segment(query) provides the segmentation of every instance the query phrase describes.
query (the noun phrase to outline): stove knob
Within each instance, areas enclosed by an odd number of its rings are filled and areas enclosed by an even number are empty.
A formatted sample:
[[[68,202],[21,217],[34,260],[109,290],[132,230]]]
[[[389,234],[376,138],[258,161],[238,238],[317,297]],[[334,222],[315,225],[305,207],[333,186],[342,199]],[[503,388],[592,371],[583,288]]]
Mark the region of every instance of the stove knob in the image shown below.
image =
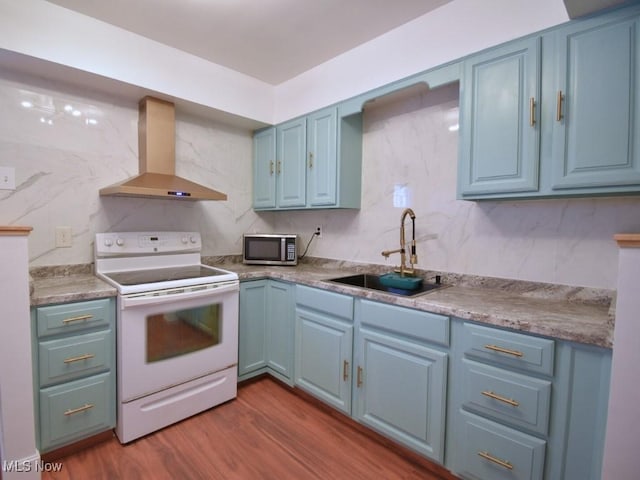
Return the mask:
[[[113,240],[109,238],[108,238],[104,240],[104,245],[108,247],[111,247],[113,244]]]
[[[125,242],[124,239],[120,238],[117,238],[116,241],[116,245],[121,246],[123,246]]]
[[[187,244],[189,240],[187,236],[183,236],[181,237],[181,241],[183,244]]]
[[[196,236],[190,236],[190,241],[192,244],[196,244],[198,240]]]

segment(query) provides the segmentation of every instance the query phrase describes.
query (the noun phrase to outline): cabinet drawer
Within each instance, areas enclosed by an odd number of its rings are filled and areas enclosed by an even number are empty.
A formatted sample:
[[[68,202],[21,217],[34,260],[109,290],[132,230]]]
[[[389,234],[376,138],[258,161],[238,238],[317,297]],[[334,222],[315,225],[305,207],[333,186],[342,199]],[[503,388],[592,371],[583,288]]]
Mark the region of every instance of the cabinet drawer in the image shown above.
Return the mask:
[[[449,317],[422,311],[386,304],[362,300],[359,305],[359,316],[361,324],[415,338],[421,340],[448,346],[449,342]]]
[[[509,367],[551,376],[553,375],[554,355],[554,341],[537,337],[471,324],[464,324],[464,354],[500,364]]]
[[[112,368],[113,362],[113,345],[111,329],[97,332],[47,341],[40,342],[38,348],[40,386],[43,387],[106,371]]]
[[[113,402],[113,379],[111,373],[106,373],[84,379],[40,390],[40,450],[45,451],[60,446],[113,427],[115,423],[115,406]]]
[[[296,305],[302,306],[324,312],[330,315],[340,317],[351,321],[353,318],[353,298],[349,296],[323,290],[315,288],[298,285],[296,287]]]
[[[75,332],[86,329],[110,325],[112,313],[111,304],[111,299],[100,299],[89,301],[47,306],[43,307],[38,307],[36,311],[36,317],[38,336],[42,337],[50,335],[69,333]]]
[[[548,434],[551,387],[551,382],[534,378],[465,359],[463,363],[464,378],[463,387],[464,395],[463,399],[465,407],[507,423],[519,428],[523,428],[544,435]]]
[[[456,472],[466,478],[481,480],[538,480],[543,479],[546,442],[537,438],[527,435],[474,415],[461,412],[462,417],[461,434],[465,441],[461,446],[461,471]]]

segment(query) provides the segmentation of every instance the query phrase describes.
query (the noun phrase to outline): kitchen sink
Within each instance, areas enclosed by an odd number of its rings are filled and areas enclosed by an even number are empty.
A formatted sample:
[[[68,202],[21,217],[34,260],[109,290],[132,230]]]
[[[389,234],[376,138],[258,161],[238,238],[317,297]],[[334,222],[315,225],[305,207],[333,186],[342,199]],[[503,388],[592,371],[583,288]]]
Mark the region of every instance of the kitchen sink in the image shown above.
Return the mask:
[[[330,279],[329,281],[337,283],[385,292],[402,296],[406,296],[409,297],[419,295],[443,287],[443,285],[423,282],[419,288],[412,290],[390,287],[382,284],[380,280],[380,276],[375,274],[367,274],[365,273]]]

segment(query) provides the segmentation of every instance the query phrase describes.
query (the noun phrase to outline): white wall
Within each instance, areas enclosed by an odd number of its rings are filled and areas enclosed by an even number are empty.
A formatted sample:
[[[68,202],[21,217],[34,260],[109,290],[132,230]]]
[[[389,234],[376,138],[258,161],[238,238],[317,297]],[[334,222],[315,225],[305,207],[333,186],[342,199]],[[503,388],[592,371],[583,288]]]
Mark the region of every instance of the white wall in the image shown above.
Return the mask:
[[[35,471],[35,462],[40,459],[35,443],[35,430],[31,360],[31,333],[29,309],[27,236],[22,235],[8,236],[0,234],[0,304],[0,395],[2,435],[2,461],[19,461],[19,468],[26,470],[31,466],[32,471],[25,473],[14,471],[2,473],[2,479],[30,479],[39,478]]]
[[[612,373],[602,478],[606,479],[628,479],[637,478],[640,471],[640,458],[637,453],[640,442],[640,391],[637,372],[640,361],[640,350],[637,345],[640,335],[640,298],[638,294],[638,287],[640,267],[640,248],[621,247],[619,254],[619,272],[613,354],[612,361]]]
[[[233,114],[268,123],[273,123],[273,87],[256,79],[97,20],[61,7],[43,0],[0,0],[0,48],[106,77]]]
[[[268,123],[277,123],[353,96],[501,42],[561,23],[569,19],[562,0],[542,0],[535,2],[527,0],[455,0],[380,37],[364,44],[276,87],[231,70],[42,0],[0,0],[0,49],[89,72],[232,114]]]
[[[414,74],[457,59],[488,47],[568,21],[568,17],[562,0],[541,0],[534,2],[527,0],[455,0],[439,8],[327,62],[277,86],[275,101],[276,108],[275,117],[277,123],[351,97]]]

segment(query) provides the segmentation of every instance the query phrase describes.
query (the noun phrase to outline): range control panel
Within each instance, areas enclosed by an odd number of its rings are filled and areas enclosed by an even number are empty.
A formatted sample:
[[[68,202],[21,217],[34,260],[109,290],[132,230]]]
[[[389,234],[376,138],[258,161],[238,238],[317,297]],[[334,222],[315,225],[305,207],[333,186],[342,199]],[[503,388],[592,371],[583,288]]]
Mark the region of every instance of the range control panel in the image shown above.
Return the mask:
[[[115,232],[113,233],[102,233],[96,234],[95,247],[96,257],[102,257],[116,255],[120,256],[131,255],[160,254],[200,252],[202,246],[200,232]]]

